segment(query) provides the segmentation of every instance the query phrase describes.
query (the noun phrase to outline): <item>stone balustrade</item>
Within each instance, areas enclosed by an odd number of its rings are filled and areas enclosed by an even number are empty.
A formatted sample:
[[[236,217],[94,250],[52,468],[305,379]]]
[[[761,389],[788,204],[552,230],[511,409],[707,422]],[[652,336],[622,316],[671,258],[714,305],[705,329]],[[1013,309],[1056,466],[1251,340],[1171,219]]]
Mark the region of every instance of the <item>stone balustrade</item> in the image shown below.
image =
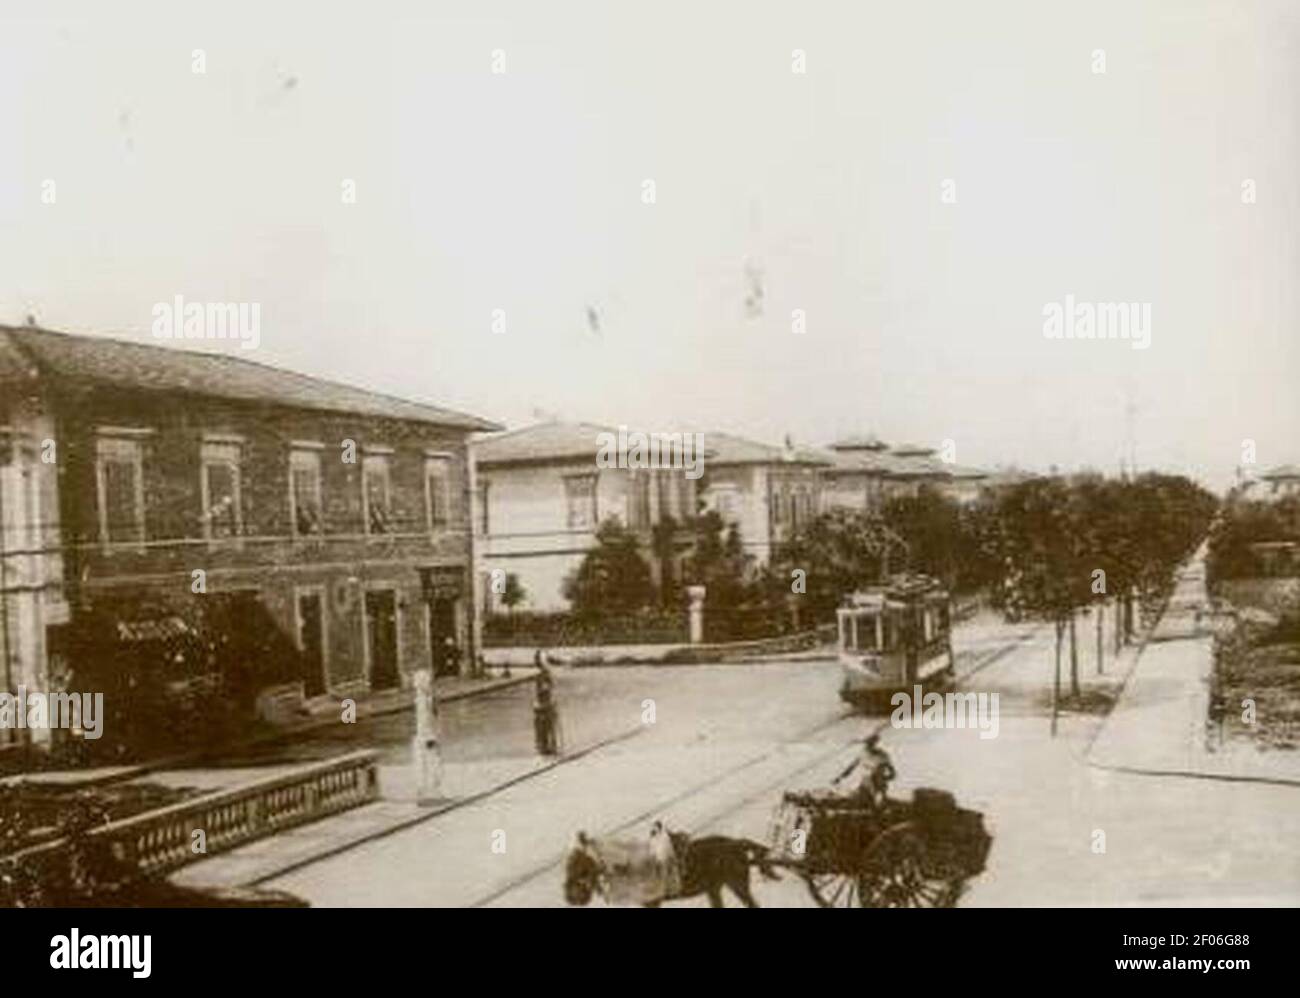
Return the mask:
[[[291,772],[209,794],[100,826],[89,832],[90,837],[109,841],[116,856],[137,865],[145,874],[165,874],[187,864],[368,802],[378,798],[377,751],[360,751],[295,769]],[[67,845],[64,839],[34,846],[6,858],[18,862],[61,851]],[[198,853],[194,848],[197,830],[203,831],[204,850]]]

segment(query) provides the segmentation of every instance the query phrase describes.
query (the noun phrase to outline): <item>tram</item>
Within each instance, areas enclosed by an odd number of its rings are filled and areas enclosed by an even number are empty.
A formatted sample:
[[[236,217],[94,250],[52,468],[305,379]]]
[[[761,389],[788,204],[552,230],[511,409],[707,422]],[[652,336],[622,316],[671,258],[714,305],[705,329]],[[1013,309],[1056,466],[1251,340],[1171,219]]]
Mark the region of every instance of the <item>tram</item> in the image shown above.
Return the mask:
[[[893,576],[885,583],[851,594],[837,611],[839,659],[844,673],[839,696],[848,703],[863,707],[886,701],[896,691],[912,692],[914,686],[946,681],[953,676],[954,659],[951,641],[951,611],[949,595],[936,579],[915,574]]]

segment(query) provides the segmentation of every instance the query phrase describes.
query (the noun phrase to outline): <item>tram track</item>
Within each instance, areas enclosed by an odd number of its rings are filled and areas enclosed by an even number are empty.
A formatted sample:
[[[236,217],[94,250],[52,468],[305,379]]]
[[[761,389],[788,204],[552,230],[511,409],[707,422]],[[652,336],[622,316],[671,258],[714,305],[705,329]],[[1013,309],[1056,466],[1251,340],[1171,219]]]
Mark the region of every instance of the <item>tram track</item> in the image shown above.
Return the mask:
[[[671,807],[693,798],[749,769],[776,756],[789,744],[804,741],[827,729],[843,723],[854,716],[852,711],[847,710],[835,717],[821,722],[800,732],[788,741],[767,749],[704,780],[658,801],[654,805],[627,819],[601,830],[599,836],[611,836],[636,826]],[[567,847],[551,858],[519,875],[472,903],[469,907],[482,907],[540,878],[563,864],[569,851]],[[826,751],[825,758],[845,750],[847,743]],[[876,730],[887,725],[887,721],[882,721]]]
[[[1014,640],[1002,645],[987,655],[971,668],[954,677],[954,682],[965,680],[997,662],[1015,650],[1028,644],[1034,640],[1046,629],[1047,625],[1042,625],[1030,629],[1027,633],[1020,634]]]
[[[600,831],[599,836],[614,836],[637,826],[675,806],[692,799],[779,755],[791,744],[798,744],[860,715],[855,710],[846,710],[836,716],[820,722],[799,732],[791,738],[663,799],[634,815]],[[726,816],[783,786],[788,781],[820,766],[844,751],[863,736],[857,735],[842,743],[837,743],[800,762],[794,769],[783,771],[775,780],[767,781],[703,819],[692,822],[686,827],[689,832],[696,833],[714,826]],[[498,887],[472,903],[469,907],[483,907],[538,880],[564,864],[569,851],[567,846],[563,850]],[[1021,634],[984,655],[976,664],[954,677],[953,682],[963,681],[1000,661],[1038,636],[1042,628],[1035,628],[1026,634]],[[869,725],[866,735],[880,734],[890,727],[888,716]]]

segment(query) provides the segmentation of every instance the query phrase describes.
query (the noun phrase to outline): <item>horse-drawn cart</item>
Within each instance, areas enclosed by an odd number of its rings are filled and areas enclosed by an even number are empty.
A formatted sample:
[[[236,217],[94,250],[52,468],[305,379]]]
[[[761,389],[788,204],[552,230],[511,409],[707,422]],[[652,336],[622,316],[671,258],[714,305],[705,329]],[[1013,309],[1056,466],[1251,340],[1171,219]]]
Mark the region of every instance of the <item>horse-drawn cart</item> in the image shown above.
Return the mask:
[[[861,797],[821,791],[786,793],[775,814],[770,835],[768,858],[773,865],[786,867],[803,878],[816,902],[824,907],[952,907],[959,898],[967,879],[982,872],[991,843],[980,813],[958,807],[952,795],[942,790],[916,789],[911,802],[887,798],[877,806]]]
[[[774,814],[767,843],[719,835],[695,837],[656,825],[657,836],[648,839],[589,836],[581,831],[566,861],[564,891],[567,902],[583,906],[599,895],[608,903],[656,906],[665,901],[707,894],[712,906],[722,906],[724,886],[747,906],[758,906],[750,890],[751,867],[770,880],[778,880],[777,869],[786,868],[803,879],[815,901],[822,907],[950,907],[956,904],[968,879],[983,872],[992,841],[979,812],[958,807],[952,795],[938,789],[918,788],[908,802],[884,796],[877,780],[869,779],[858,793],[846,795],[826,790],[785,793]]]

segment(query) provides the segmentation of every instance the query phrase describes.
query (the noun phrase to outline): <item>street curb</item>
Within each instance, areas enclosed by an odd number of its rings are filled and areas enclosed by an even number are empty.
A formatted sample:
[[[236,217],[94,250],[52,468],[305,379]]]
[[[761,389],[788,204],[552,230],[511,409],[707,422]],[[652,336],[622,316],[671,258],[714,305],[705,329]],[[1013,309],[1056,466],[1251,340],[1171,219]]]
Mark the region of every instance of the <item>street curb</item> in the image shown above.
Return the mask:
[[[596,742],[547,764],[510,778],[497,785],[437,807],[428,809],[411,817],[399,819],[384,827],[320,849],[308,856],[298,858],[270,872],[260,873],[250,879],[240,882],[238,886],[253,887],[365,844],[388,836],[450,812],[479,802],[504,790],[581,758],[595,751],[632,738],[644,732],[647,726],[643,725]]]
[[[331,717],[317,717],[285,730],[270,732],[222,746],[215,750],[206,748],[129,766],[122,771],[58,785],[77,789],[90,788],[132,780],[156,771],[183,767],[190,763],[216,758],[222,754],[238,752],[250,748],[290,741],[297,735],[325,728],[339,722]],[[530,673],[524,675],[498,678],[480,687],[462,690],[439,698],[439,703],[446,703],[499,691],[533,681],[534,675]],[[366,718],[383,716],[411,709],[412,703],[399,696],[392,705],[368,711],[362,716]],[[25,782],[42,782],[39,778],[42,772],[68,772],[55,770],[16,774],[0,779],[0,789]]]
[[[1248,775],[1239,775],[1201,771],[1181,770],[1148,769],[1100,763],[1088,760],[1087,764],[1091,767],[1100,770],[1135,775],[1162,777],[1173,777],[1235,783],[1250,783],[1284,787],[1300,787],[1300,780],[1281,777],[1271,777]]]

